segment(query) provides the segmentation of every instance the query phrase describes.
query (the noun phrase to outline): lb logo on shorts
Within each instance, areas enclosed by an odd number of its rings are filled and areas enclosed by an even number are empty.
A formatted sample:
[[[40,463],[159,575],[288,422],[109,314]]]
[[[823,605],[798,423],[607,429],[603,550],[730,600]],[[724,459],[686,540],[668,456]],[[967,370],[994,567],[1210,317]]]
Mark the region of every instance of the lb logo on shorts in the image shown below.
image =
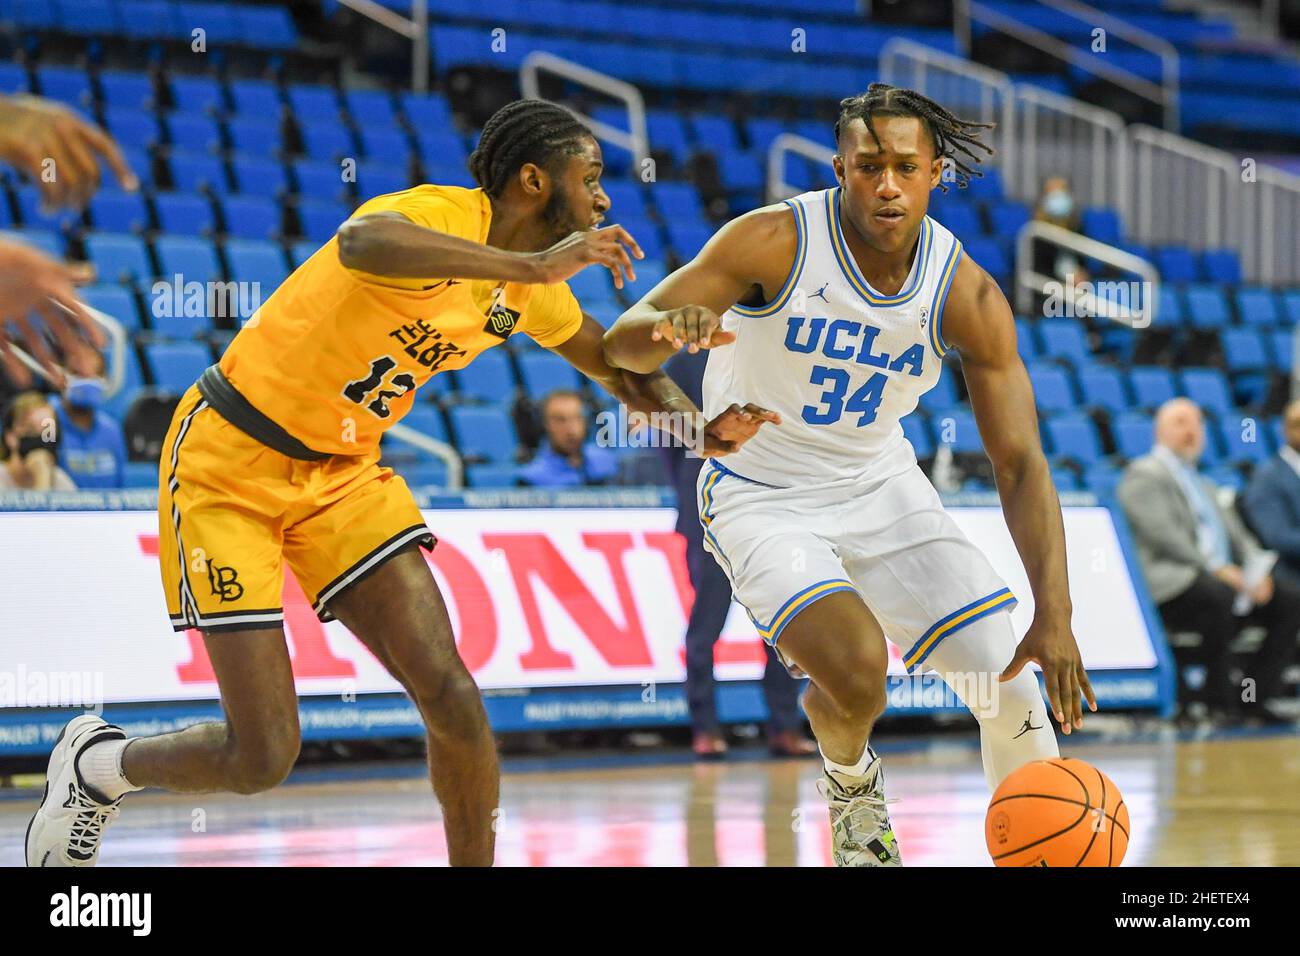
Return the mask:
[[[520,313],[501,304],[496,304],[492,309],[483,331],[503,339],[508,338],[512,333],[520,317]]]
[[[244,595],[244,586],[238,582],[238,572],[232,567],[219,567],[214,560],[209,559],[207,567],[208,576],[212,595],[219,597],[222,603],[239,600]]]

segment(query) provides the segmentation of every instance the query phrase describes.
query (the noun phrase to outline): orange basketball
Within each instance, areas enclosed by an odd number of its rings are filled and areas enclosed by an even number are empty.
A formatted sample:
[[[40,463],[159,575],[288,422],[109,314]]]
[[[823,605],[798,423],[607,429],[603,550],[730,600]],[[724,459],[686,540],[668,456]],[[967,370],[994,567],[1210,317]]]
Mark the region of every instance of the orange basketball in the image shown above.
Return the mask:
[[[1118,788],[1103,772],[1083,761],[1071,757],[1028,762],[1005,779],[993,795],[986,817],[986,844],[996,866],[1118,867],[1125,856],[1130,829],[1128,812]]]

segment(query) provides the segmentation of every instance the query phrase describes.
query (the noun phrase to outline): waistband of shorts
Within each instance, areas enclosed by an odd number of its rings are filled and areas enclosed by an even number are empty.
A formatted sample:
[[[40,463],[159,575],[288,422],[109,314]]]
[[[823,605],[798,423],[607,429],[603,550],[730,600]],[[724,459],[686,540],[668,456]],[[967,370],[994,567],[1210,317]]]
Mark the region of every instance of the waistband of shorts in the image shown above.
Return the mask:
[[[312,450],[254,407],[228,380],[216,364],[203,371],[196,384],[204,399],[227,421],[255,440],[290,458],[306,461],[322,461],[332,456]]]

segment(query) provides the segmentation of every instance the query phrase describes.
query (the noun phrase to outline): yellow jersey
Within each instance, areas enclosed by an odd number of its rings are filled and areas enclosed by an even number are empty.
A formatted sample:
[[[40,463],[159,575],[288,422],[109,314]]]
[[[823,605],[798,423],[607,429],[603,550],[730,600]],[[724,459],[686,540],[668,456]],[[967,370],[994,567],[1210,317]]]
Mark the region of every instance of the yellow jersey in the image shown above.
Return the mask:
[[[535,285],[488,280],[394,279],[347,269],[340,261],[335,236],[294,271],[252,316],[227,349],[218,364],[227,379],[252,406],[312,450],[326,454],[355,455],[373,453],[384,430],[401,419],[412,407],[415,391],[436,373],[466,367],[476,356],[521,331],[546,348],[562,344],[578,331],[582,321],[580,306],[565,283]],[[352,216],[396,211],[418,225],[485,244],[491,221],[491,205],[483,190],[427,184],[368,200]]]

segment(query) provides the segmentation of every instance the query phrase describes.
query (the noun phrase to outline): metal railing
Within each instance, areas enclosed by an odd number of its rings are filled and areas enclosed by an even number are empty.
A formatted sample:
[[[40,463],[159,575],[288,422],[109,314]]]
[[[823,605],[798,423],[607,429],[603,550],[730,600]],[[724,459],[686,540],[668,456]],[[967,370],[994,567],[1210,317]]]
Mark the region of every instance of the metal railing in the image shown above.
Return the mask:
[[[429,88],[429,67],[430,45],[427,0],[411,0],[411,15],[409,19],[371,0],[339,0],[340,4],[358,13],[412,41],[412,88],[415,93],[426,93]]]
[[[993,139],[1000,154],[989,165],[1001,167],[1007,194],[1032,205],[1044,176],[1067,175],[1082,204],[1111,205],[1121,213],[1127,239],[1145,244],[1176,243],[1202,249],[1227,247],[1239,250],[1245,281],[1276,284],[1300,283],[1300,177],[1225,152],[1177,134],[1145,125],[1126,126],[1118,114],[1026,84],[1013,84],[1006,74],[916,44],[892,40],[881,51],[882,80],[911,87],[947,105],[965,108],[972,119],[989,120],[992,110],[970,94],[963,98],[953,92],[963,84],[953,77],[964,76],[967,90],[985,90],[990,98],[999,90],[1007,104]]]
[[[628,110],[629,128],[625,130],[604,123],[563,104],[577,118],[591,129],[594,135],[632,153],[634,174],[641,173],[650,157],[644,98],[634,85],[552,54],[536,50],[526,56],[520,68],[520,82],[523,95],[527,98],[541,99],[540,73],[547,72],[584,86],[624,103]]]
[[[447,488],[453,491],[461,490],[464,486],[464,467],[460,456],[453,447],[446,443],[431,437],[408,426],[399,423],[389,427],[385,434],[395,439],[414,446],[439,458],[447,467]]]
[[[1057,296],[1070,315],[1106,318],[1134,328],[1148,328],[1155,317],[1160,291],[1160,278],[1157,270],[1151,262],[1120,249],[1047,222],[1030,222],[1020,229],[1016,245],[1015,288],[1016,311],[1022,314],[1030,313],[1035,295]],[[1113,267],[1121,272],[1137,275],[1139,280],[1109,279],[1089,280],[1078,285],[1033,270],[1033,246],[1036,240],[1044,241]]]
[[[800,192],[800,188],[789,183],[785,176],[785,160],[787,154],[793,153],[830,166],[835,154],[834,150],[801,135],[790,133],[781,133],[774,139],[768,149],[766,202],[771,203],[778,202]]]
[[[126,351],[128,347],[128,337],[124,326],[115,318],[86,303],[82,300],[80,304],[87,314],[107,333],[111,350],[106,365],[106,379],[105,398],[112,398],[122,390],[125,384]],[[46,373],[36,360],[20,347],[11,344],[12,352],[18,360],[37,376],[44,377]],[[54,300],[50,300],[51,305],[64,312],[68,312],[67,308]]]
[[[969,57],[972,46],[972,24],[977,22],[1130,91],[1160,107],[1166,128],[1177,129],[1179,124],[1179,54],[1174,46],[1162,38],[1107,14],[1102,10],[1069,0],[1039,0],[1043,5],[1102,29],[1161,58],[1161,83],[1154,83],[1134,72],[1116,66],[1057,37],[1031,26],[975,0],[956,0],[954,7],[955,32],[962,51]]]

